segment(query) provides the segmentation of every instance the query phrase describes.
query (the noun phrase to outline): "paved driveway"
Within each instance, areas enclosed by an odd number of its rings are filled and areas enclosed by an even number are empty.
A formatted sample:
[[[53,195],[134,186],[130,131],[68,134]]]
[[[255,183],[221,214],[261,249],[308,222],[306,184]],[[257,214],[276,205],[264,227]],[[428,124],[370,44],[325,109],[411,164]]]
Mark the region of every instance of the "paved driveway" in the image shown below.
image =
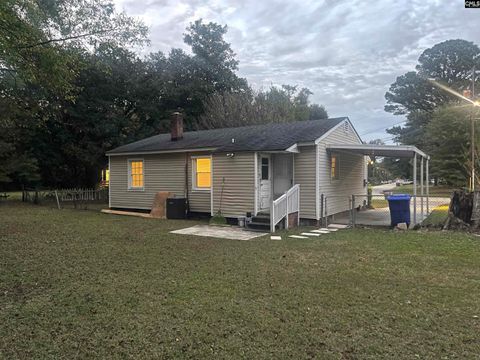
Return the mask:
[[[375,195],[381,195],[385,194],[382,192],[394,189],[396,186],[396,184],[394,183],[387,183],[389,184],[385,184],[374,186],[372,188],[372,194]]]
[[[390,212],[388,207],[381,207],[373,209],[356,211],[355,216],[357,225],[374,226],[390,226]],[[430,212],[435,208],[442,205],[448,205],[450,201],[450,198],[440,197],[430,198],[429,205],[429,210]],[[417,210],[417,223],[421,222],[428,216],[426,206],[426,199],[423,206],[424,214],[422,215],[421,201],[417,198],[417,202],[416,206]],[[334,220],[335,223],[346,224],[350,224],[350,214],[335,215]],[[410,206],[411,220],[413,223],[414,204],[412,199]]]

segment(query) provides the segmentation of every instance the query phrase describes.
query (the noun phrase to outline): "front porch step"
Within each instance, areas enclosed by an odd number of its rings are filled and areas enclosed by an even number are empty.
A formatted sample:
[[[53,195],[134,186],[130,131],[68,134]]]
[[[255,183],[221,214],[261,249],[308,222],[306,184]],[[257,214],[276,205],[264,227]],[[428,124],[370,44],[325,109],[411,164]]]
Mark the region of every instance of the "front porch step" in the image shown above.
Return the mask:
[[[261,223],[252,223],[254,222],[247,224],[247,229],[251,231],[262,232],[270,232],[270,226],[269,224]]]
[[[253,216],[251,222],[247,224],[247,228],[254,231],[260,231],[264,232],[265,231],[270,232],[270,218],[269,214],[263,214],[261,213],[256,216]],[[280,223],[276,225],[276,229],[281,229],[283,224],[281,221]]]
[[[265,223],[270,224],[270,216],[267,214],[258,214],[257,216],[253,216],[252,218],[252,222],[257,223]]]

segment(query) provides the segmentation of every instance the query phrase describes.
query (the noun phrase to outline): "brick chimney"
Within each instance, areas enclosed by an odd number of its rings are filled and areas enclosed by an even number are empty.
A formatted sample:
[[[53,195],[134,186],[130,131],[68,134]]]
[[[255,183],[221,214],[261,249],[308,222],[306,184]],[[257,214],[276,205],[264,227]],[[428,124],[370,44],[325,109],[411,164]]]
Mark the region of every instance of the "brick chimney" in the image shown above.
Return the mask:
[[[181,113],[179,112],[174,112],[171,117],[171,140],[174,141],[179,140],[183,138],[183,117]]]

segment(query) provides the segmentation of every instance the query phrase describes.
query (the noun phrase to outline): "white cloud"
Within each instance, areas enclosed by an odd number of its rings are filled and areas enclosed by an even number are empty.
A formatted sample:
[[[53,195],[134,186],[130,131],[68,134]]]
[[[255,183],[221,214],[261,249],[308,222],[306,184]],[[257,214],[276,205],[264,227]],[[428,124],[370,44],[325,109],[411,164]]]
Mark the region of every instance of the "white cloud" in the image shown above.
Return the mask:
[[[240,62],[239,73],[257,88],[268,87],[272,84],[297,84],[311,89],[314,93],[311,100],[325,105],[331,116],[349,116],[356,126],[360,134],[366,133],[365,139],[389,136],[381,129],[374,132],[369,131],[403,121],[400,117],[383,112],[385,92],[396,77],[414,68],[416,61],[423,50],[447,39],[460,38],[480,43],[480,34],[478,30],[478,11],[463,8],[463,2],[451,2],[435,0],[383,1],[347,0],[341,1],[319,0],[243,0],[150,0],[141,2],[133,0],[115,0],[118,6],[129,14],[140,17],[150,26],[152,46],[144,51],[168,51],[173,47],[185,48],[182,39],[182,34],[189,23],[199,18],[229,25],[228,38]]]

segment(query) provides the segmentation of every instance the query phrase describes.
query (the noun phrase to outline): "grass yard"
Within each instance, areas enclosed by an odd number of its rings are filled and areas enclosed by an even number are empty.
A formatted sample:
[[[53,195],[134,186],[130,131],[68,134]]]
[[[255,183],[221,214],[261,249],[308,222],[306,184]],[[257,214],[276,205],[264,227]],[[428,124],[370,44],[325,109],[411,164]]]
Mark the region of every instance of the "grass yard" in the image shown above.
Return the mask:
[[[434,208],[430,214],[422,223],[423,226],[442,226],[445,222],[448,216],[448,213],[449,205],[442,205],[435,208]]]
[[[383,196],[374,196],[371,201],[371,205],[374,209],[381,208],[388,208],[389,206],[388,200],[384,199]]]
[[[435,197],[443,197],[450,198],[451,194],[455,189],[451,187],[443,185],[434,186],[430,184],[429,191],[429,195]],[[392,189],[393,192],[399,194],[408,194],[413,195],[413,184],[403,185],[397,186]],[[417,195],[420,195],[420,184],[418,181],[417,186]],[[424,190],[425,194],[426,196],[426,190]]]
[[[400,358],[477,358],[480,353],[480,237],[446,232],[393,232],[385,230],[345,230],[316,239],[272,241],[266,238],[250,241],[238,241],[171,235],[168,231],[194,224],[189,221],[165,221],[100,214],[94,211],[58,210],[13,202],[0,205],[0,358],[10,359],[145,358],[200,358],[291,359],[323,358],[331,359]]]

